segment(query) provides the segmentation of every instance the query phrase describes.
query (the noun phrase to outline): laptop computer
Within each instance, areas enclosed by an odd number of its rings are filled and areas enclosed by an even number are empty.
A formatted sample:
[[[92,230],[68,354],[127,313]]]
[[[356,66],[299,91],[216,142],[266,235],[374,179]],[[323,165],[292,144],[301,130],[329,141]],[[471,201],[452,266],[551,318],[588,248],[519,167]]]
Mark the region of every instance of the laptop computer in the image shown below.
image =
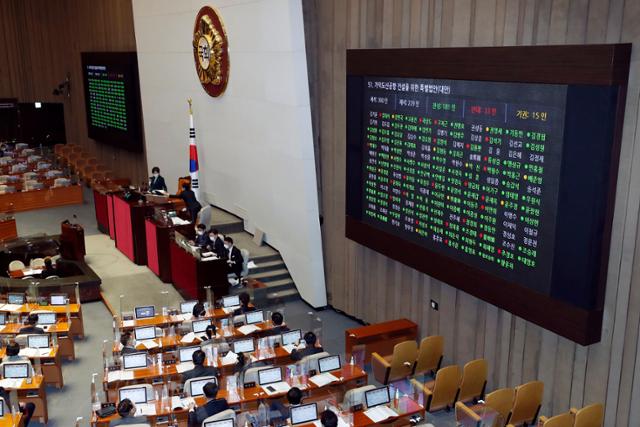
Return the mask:
[[[318,359],[318,367],[320,373],[325,373],[341,369],[341,361],[339,355],[331,355],[333,356],[328,356]]]
[[[9,304],[22,305],[25,303],[25,295],[21,293],[8,293],[7,299],[7,303]]]
[[[318,419],[317,404],[315,403],[309,403],[311,404],[306,404],[294,406],[291,406],[290,409],[291,425],[297,425],[310,423]]]
[[[189,301],[185,301],[180,303],[180,312],[183,314],[192,314],[194,306],[199,302],[196,300],[191,300]]]
[[[37,321],[38,326],[43,326],[47,327],[56,323],[56,314],[54,313],[38,313],[38,323]]]
[[[59,306],[66,305],[67,301],[68,298],[66,294],[51,294],[50,297],[50,305],[55,306]]]
[[[367,408],[377,407],[376,406],[389,404],[390,398],[389,391],[388,387],[380,387],[375,389],[365,392],[365,399]]]
[[[132,353],[123,355],[123,365],[124,369],[134,369],[143,368],[147,367],[148,360],[147,359],[147,353],[141,352],[139,353]]]
[[[232,347],[233,345],[233,352],[237,354],[242,353],[249,353],[254,351],[254,340],[251,338],[247,339],[243,339],[239,340],[233,342]]]
[[[281,334],[282,340],[282,344],[283,346],[290,345],[290,344],[297,345],[301,339],[302,337],[301,331],[300,329],[296,329],[296,330],[289,331]]]
[[[258,373],[259,384],[267,394],[283,393],[287,392],[290,388],[289,384],[282,380],[282,371],[280,367],[274,367],[259,370]]]
[[[121,389],[118,391],[119,395],[119,402],[125,399],[129,399],[133,404],[147,403],[148,399],[146,387],[137,387],[133,388]]]
[[[223,307],[228,308],[238,306],[240,305],[239,295],[233,295],[235,296],[231,296],[223,297],[222,302]]]
[[[259,311],[248,312],[245,314],[246,320],[246,324],[251,325],[249,324],[254,324],[263,322],[264,320],[263,311],[259,310]]]
[[[36,335],[27,335],[27,348],[50,348],[50,336],[47,334],[38,334]]]
[[[200,350],[200,346],[188,346],[190,347],[185,347],[179,348],[179,359],[180,363],[185,363],[192,362],[192,356],[195,351]]]
[[[193,333],[197,335],[205,332],[207,327],[212,324],[210,319],[205,319],[203,320],[196,320],[192,322],[192,329]]]
[[[136,341],[140,341],[154,339],[156,338],[156,330],[155,326],[150,326],[146,327],[139,327],[134,329],[134,333]]]
[[[216,377],[203,377],[203,378],[191,381],[190,386],[190,391],[191,397],[195,397],[199,396],[204,395],[203,389],[206,384],[210,382],[218,383]]]
[[[234,427],[234,420],[232,419],[225,419],[225,420],[206,422],[204,423],[204,427]]]
[[[15,379],[24,378],[29,378],[30,363],[7,363],[3,365],[3,378],[7,379],[10,378],[17,378]]]
[[[141,319],[154,317],[155,315],[155,306],[139,306],[134,309],[136,319]]]

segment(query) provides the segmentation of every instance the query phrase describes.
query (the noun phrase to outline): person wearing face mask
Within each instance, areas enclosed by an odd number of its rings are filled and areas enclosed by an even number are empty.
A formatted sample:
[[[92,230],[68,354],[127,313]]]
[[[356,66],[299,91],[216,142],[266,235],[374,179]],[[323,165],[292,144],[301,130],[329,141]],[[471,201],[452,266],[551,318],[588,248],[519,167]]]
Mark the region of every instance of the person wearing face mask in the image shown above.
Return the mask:
[[[223,241],[220,235],[218,230],[212,227],[209,231],[209,237],[210,243],[208,249],[216,254],[220,258],[226,257],[226,252]]]
[[[227,235],[224,239],[225,256],[226,256],[228,265],[229,273],[233,273],[240,280],[244,260],[242,256],[241,251],[233,245],[233,239]]]
[[[160,168],[156,166],[152,168],[152,175],[149,179],[149,192],[158,191],[167,191],[167,187],[164,178],[160,174]]]
[[[205,248],[210,245],[210,241],[208,236],[205,232],[206,228],[204,224],[198,224],[196,228],[196,230],[195,245],[201,248]]]

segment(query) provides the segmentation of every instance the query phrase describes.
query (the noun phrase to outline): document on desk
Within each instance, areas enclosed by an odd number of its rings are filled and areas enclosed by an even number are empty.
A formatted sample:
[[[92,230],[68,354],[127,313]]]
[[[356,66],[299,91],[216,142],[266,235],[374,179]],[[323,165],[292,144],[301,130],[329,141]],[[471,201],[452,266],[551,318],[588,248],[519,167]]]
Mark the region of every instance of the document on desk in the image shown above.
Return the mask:
[[[184,408],[182,409],[188,408],[191,403],[195,404],[195,400],[191,397],[188,397],[182,398],[179,396],[172,396],[171,401],[171,407],[173,411],[177,408]]]
[[[229,351],[222,359],[222,365],[228,365],[237,363],[238,359],[238,355],[232,351]]]
[[[137,416],[152,416],[156,414],[156,404],[154,403],[139,403],[135,405],[136,409],[135,414]]]
[[[365,411],[364,414],[369,418],[375,423],[378,423],[389,418],[393,417],[397,417],[398,415],[394,410],[386,406],[376,406]]]
[[[123,320],[122,323],[122,327],[126,327],[125,328],[129,327],[133,327],[135,325],[135,321],[133,320]]]
[[[296,349],[296,345],[294,344],[288,344],[282,347],[287,353],[290,353],[294,350],[292,349]]]
[[[181,338],[181,342],[184,343],[191,343],[196,339],[196,335],[192,332],[189,332]]]
[[[151,349],[158,348],[159,346],[159,344],[154,340],[150,339],[148,340],[144,340],[139,342],[139,344],[149,350]]]
[[[2,311],[6,311],[13,312],[17,311],[22,308],[22,305],[14,304],[4,304],[1,309]]]
[[[191,222],[189,221],[181,219],[183,218],[176,217],[172,217],[171,220],[173,225],[183,225],[188,224]]]
[[[339,379],[330,373],[322,373],[316,375],[309,378],[309,381],[313,382],[315,384],[319,387],[322,387],[331,383],[339,381]]]
[[[286,382],[282,381],[280,382],[274,383],[262,386],[263,391],[269,395],[270,396],[275,394],[286,393],[290,390],[291,386]]]
[[[0,387],[2,387],[6,389],[16,389],[21,387],[23,383],[24,379],[20,378],[10,378],[8,379],[4,379],[0,380]]]
[[[258,331],[262,329],[257,326],[252,324],[253,325],[244,325],[236,329],[244,335],[248,335],[256,331]]]
[[[226,314],[230,314],[234,312],[235,310],[240,308],[239,304],[238,306],[224,307],[223,306],[223,310]]]
[[[194,364],[191,362],[184,362],[176,365],[176,371],[181,374],[190,370],[194,369]]]
[[[116,371],[112,371],[108,373],[107,378],[107,382],[109,382],[131,380],[134,378],[134,372],[130,370],[128,371],[122,370],[118,370]]]

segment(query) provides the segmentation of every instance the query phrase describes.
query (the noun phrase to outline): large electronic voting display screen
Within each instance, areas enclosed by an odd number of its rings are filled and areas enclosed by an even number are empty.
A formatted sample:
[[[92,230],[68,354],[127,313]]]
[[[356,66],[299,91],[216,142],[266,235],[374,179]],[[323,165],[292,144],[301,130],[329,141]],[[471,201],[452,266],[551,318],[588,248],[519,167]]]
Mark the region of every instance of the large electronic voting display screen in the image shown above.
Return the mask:
[[[546,76],[544,68],[519,78],[517,70],[507,77],[504,72],[477,72],[473,66],[458,67],[454,77],[418,62],[378,65],[390,52],[368,51],[370,56],[383,55],[368,69],[361,50],[357,66],[349,67],[347,79],[347,236],[528,319],[536,301],[544,312],[546,302],[582,313],[601,311],[600,286],[604,276],[609,241],[611,189],[615,181],[619,149],[615,133],[622,84],[580,81],[580,77]],[[457,52],[462,59],[479,49],[446,49]],[[536,69],[535,54],[529,56],[529,67]],[[437,62],[437,48],[427,55]],[[503,49],[505,55],[518,48]]]

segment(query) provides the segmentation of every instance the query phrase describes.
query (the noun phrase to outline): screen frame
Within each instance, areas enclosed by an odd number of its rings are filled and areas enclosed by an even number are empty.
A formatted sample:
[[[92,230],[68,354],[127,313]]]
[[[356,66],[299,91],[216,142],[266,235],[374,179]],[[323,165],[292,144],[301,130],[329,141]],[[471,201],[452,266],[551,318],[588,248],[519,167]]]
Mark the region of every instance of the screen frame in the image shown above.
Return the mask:
[[[365,403],[367,408],[371,408],[383,405],[385,405],[391,402],[391,398],[390,391],[388,386],[382,386],[365,392]],[[383,389],[386,389],[387,393],[387,401],[371,406],[369,405],[369,401],[368,397],[369,395],[379,391]]]
[[[144,390],[145,400],[142,402],[131,402],[135,404],[144,403],[148,403],[149,401],[148,391],[146,387],[144,386],[139,386],[141,387],[121,388],[118,392],[118,396],[119,402],[123,400],[122,397],[122,392],[126,392],[132,390],[136,390],[140,389]]]
[[[122,365],[124,370],[142,369],[148,367],[149,362],[147,357],[147,353],[145,352],[137,352],[135,353],[130,353],[122,355]],[[125,366],[125,360],[129,359],[132,357],[137,356],[141,356],[139,355],[144,355],[145,364],[142,366],[129,367]]]
[[[3,373],[3,378],[30,378],[30,367],[31,363],[29,362],[22,362],[20,363],[7,363],[3,365],[3,370],[2,375]],[[27,370],[26,376],[22,377],[7,377],[6,375],[6,371],[7,367],[11,367],[12,366],[26,366],[26,370]]]
[[[507,281],[369,225],[345,212],[345,237],[459,289],[582,345],[588,345],[600,341],[619,160],[631,49],[631,44],[601,45],[525,46],[512,47],[466,48],[388,49],[367,49],[347,50],[347,81],[352,77],[376,77],[422,78],[531,83],[601,85],[618,86],[609,170],[607,197],[597,273],[594,309],[585,309]],[[346,173],[348,178],[356,166],[353,152],[350,159],[349,140],[353,139],[355,125],[360,128],[361,117],[349,117],[347,113],[346,138]],[[350,206],[348,187],[345,191],[345,205]],[[351,110],[347,93],[347,112]],[[506,57],[510,67],[503,66]],[[472,284],[468,277],[475,277]]]
[[[321,373],[333,372],[341,369],[342,367],[342,362],[340,356],[341,355],[330,355],[318,359],[318,371]],[[330,370],[324,371],[321,367],[321,363],[323,360],[330,359],[334,359],[337,358],[338,362],[338,368]]]
[[[277,366],[273,367],[272,365],[272,367],[268,367],[263,369],[258,370],[258,382],[260,386],[266,386],[266,385],[278,383],[283,381],[283,378],[282,371],[281,367]],[[271,371],[271,370],[275,371],[277,368],[280,372],[280,379],[278,380],[265,383],[262,383],[261,378],[262,380],[261,374],[262,372],[267,371]]]
[[[155,306],[153,305],[150,305],[146,306],[138,306],[134,307],[134,313],[135,319],[145,319],[155,317],[156,313]],[[152,316],[138,317],[138,310],[141,309],[147,309],[149,308],[153,309],[153,314]]]
[[[314,421],[319,419],[318,409],[317,404],[317,402],[313,402],[311,403],[296,405],[292,405],[290,408],[291,421],[292,425],[298,425],[311,423]],[[315,408],[315,412],[316,416],[313,420],[308,420],[296,422],[293,421],[293,413],[295,409],[300,408],[309,407],[312,406]]]
[[[248,338],[244,339],[241,339],[233,341],[232,344],[233,349],[234,353],[238,354],[239,353],[253,353],[255,350],[255,342],[253,338]],[[236,350],[236,346],[238,343],[249,342],[249,340],[252,344],[252,348],[251,351],[240,352]]]
[[[37,349],[44,348],[51,348],[51,338],[49,334],[29,334],[31,335],[27,335],[27,347],[30,348],[39,348]],[[30,345],[32,340],[32,339],[41,338],[42,340],[42,337],[46,337],[47,341],[47,346],[43,347],[34,347]]]

